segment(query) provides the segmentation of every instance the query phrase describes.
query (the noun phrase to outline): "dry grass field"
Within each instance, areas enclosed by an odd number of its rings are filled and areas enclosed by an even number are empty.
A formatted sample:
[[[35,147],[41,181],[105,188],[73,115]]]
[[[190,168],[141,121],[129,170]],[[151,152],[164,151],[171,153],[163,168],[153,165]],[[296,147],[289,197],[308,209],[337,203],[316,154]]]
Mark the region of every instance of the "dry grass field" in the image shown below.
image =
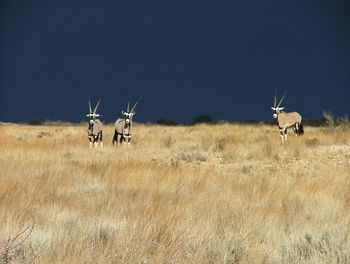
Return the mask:
[[[339,127],[334,129],[305,127],[305,135],[298,138],[290,132],[288,144],[281,144],[277,127],[262,125],[240,125],[224,124],[187,127],[170,127],[138,124],[134,128],[134,140],[132,145],[112,146],[113,126],[104,126],[104,148],[89,149],[86,133],[86,125],[54,126],[32,126],[0,123],[0,263],[149,263],[350,263],[350,129]]]

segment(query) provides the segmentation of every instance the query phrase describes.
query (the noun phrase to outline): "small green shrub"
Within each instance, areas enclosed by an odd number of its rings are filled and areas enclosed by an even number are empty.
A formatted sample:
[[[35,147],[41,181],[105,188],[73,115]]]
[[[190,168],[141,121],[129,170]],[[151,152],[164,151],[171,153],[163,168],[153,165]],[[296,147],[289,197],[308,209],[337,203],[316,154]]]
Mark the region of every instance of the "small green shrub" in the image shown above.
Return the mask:
[[[212,121],[212,117],[210,115],[204,114],[205,115],[200,115],[192,119],[192,123],[194,124],[201,123],[211,123]]]
[[[43,124],[43,122],[41,120],[37,119],[30,119],[32,120],[28,120],[27,123],[29,125],[38,126]]]

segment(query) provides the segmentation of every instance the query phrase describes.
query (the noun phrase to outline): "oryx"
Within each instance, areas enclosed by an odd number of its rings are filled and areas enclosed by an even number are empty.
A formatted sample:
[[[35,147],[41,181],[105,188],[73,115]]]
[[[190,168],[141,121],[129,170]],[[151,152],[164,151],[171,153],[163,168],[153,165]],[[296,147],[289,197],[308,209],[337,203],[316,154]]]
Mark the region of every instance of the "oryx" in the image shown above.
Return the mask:
[[[99,140],[100,142],[101,147],[103,147],[102,136],[102,132],[103,124],[97,117],[101,116],[100,114],[96,114],[97,109],[100,103],[100,99],[92,112],[92,110],[90,100],[89,103],[89,112],[86,116],[90,118],[87,131],[88,137],[90,144],[90,149],[92,146],[96,147],[98,143]]]
[[[276,106],[276,101],[277,99],[275,94],[274,102],[274,106],[270,108],[274,111],[273,117],[276,119],[280,132],[280,135],[283,142],[287,140],[287,128],[292,127],[296,135],[303,134],[304,132],[302,122],[302,117],[299,113],[295,112],[285,112],[282,110],[286,107],[280,107],[286,93],[285,92],[278,104]]]
[[[127,140],[128,144],[130,144],[132,135],[132,119],[136,112],[134,111],[137,105],[142,98],[141,96],[139,99],[134,105],[130,111],[130,97],[129,99],[126,111],[121,111],[121,113],[126,117],[122,118],[118,118],[115,122],[115,132],[113,138],[113,144],[118,143],[118,136],[120,137],[119,139],[119,143],[126,142]]]

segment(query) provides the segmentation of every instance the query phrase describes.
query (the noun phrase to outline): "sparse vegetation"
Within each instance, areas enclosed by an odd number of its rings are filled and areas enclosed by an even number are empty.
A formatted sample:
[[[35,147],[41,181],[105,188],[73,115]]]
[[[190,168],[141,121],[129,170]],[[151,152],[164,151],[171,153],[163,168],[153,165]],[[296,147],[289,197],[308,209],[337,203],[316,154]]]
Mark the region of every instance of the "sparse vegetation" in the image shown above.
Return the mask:
[[[323,111],[323,117],[325,118],[325,122],[328,127],[330,128],[334,128],[335,124],[334,116],[331,111]]]
[[[349,129],[350,127],[350,122],[348,116],[348,114],[344,114],[344,116],[337,119],[337,123],[340,124],[338,125],[344,129]]]
[[[210,115],[204,114],[193,118],[192,120],[192,124],[207,123],[211,123],[212,121],[212,117]]]
[[[43,122],[41,120],[37,119],[30,119],[32,120],[28,120],[27,123],[29,125],[38,126],[43,124]]]
[[[304,137],[297,137],[290,133],[288,144],[281,144],[277,128],[262,124],[232,124],[225,123],[215,125],[199,124],[195,126],[169,126],[135,124],[134,131],[135,144],[112,147],[113,125],[105,125],[105,148],[90,149],[87,142],[85,125],[63,126],[36,126],[9,124],[0,124],[2,135],[0,139],[0,202],[0,263],[177,263],[328,263],[348,263],[350,258],[350,213],[348,209],[350,198],[350,130],[335,125],[332,133],[327,133],[323,127],[306,127]],[[28,216],[36,228],[24,229],[28,224]],[[16,242],[13,238],[22,232]]]
[[[183,122],[180,122],[173,120],[166,119],[162,118],[158,118],[156,121],[156,123],[160,125],[170,126],[174,126],[187,125]]]
[[[0,264],[23,263],[35,263],[38,256],[33,253],[30,247],[25,247],[24,244],[31,234],[35,225],[31,225],[24,228],[12,236],[9,237],[4,244],[2,251],[0,254]],[[29,258],[30,255],[30,260]]]

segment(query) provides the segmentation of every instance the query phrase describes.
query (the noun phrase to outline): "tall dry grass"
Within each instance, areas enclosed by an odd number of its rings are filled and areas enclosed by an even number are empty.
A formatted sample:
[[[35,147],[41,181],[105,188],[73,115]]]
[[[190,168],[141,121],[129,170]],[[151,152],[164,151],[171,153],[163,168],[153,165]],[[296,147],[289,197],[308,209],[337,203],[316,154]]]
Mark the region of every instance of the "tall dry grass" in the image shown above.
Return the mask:
[[[134,129],[134,143],[130,146],[112,147],[113,126],[105,126],[104,148],[89,149],[84,126],[35,126],[1,124],[0,133],[0,251],[4,249],[7,242],[23,230],[33,225],[33,229],[28,238],[12,250],[13,262],[35,263],[350,263],[350,129],[305,128],[305,136],[297,138],[290,133],[288,144],[281,144],[277,128],[263,125],[200,125],[192,127],[168,127],[149,125],[137,125]],[[0,255],[0,263],[4,263],[4,255]]]

